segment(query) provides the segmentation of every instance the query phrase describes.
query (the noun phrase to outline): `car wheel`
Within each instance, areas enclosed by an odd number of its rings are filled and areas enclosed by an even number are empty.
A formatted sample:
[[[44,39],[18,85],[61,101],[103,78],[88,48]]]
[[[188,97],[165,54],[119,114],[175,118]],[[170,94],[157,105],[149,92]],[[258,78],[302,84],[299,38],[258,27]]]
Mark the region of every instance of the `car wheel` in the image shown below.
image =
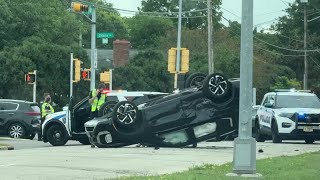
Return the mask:
[[[24,137],[26,133],[25,128],[21,123],[14,123],[10,125],[8,131],[8,135],[12,138],[20,138]]]
[[[67,137],[66,131],[59,125],[52,125],[48,130],[47,134],[47,138],[50,144],[54,146],[60,146],[65,145],[68,140]]]
[[[225,97],[230,93],[232,84],[227,80],[225,76],[219,73],[214,73],[209,75],[204,79],[203,84],[203,92],[208,98],[221,99]]]
[[[266,140],[265,135],[262,135],[260,131],[260,126],[258,121],[256,121],[255,126],[255,138],[257,142],[264,142]]]
[[[281,137],[279,136],[278,127],[275,121],[273,121],[271,129],[272,129],[272,142],[275,143],[281,143],[282,141]]]
[[[312,138],[308,138],[310,139],[305,139],[305,142],[308,144],[313,144],[315,140]]]
[[[82,138],[77,140],[79,141],[79,142],[84,145],[90,145],[91,144],[89,140],[89,138]]]
[[[113,122],[121,127],[123,127],[129,129],[133,128],[137,123],[138,119],[138,109],[136,105],[131,102],[127,101],[122,101],[118,103],[117,104],[114,108],[112,115]]]
[[[194,73],[190,75],[189,75],[187,79],[186,78],[185,87],[186,88],[200,86],[204,85],[203,84],[203,80],[205,79],[206,75],[207,74],[201,73]]]
[[[106,102],[100,107],[99,112],[99,117],[104,115],[111,114],[112,114],[114,106],[118,103],[114,101],[108,101]]]

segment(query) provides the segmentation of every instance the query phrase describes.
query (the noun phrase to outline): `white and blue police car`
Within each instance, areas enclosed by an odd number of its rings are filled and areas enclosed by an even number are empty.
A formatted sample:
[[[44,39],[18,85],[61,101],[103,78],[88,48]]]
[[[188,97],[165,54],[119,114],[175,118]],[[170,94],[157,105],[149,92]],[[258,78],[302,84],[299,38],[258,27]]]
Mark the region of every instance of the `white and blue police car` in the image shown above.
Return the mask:
[[[305,142],[309,144],[315,141],[320,139],[320,103],[319,99],[315,94],[308,90],[283,89],[279,89],[274,92],[270,92],[264,95],[261,105],[257,111],[255,122],[255,129],[256,137],[255,137],[258,142],[263,142],[266,140],[271,138],[273,143],[280,143],[284,140],[305,140]]]

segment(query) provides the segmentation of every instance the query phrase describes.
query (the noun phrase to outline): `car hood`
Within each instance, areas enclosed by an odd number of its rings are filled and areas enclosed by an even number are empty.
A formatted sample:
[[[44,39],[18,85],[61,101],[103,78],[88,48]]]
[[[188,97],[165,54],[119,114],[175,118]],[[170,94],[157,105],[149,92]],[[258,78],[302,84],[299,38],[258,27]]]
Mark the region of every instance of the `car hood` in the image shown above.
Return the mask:
[[[49,114],[46,116],[46,120],[51,119],[59,119],[65,116],[66,116],[66,111],[60,111],[58,112],[54,112],[56,113]]]
[[[108,121],[111,119],[107,117],[109,116],[103,116],[101,117],[95,118],[89,121],[84,124],[86,128],[87,127],[95,127],[99,122]]]
[[[277,109],[273,110],[276,111],[274,112],[278,114],[283,113],[293,113],[291,114],[298,112],[296,113],[300,113],[301,111],[301,113],[314,114],[320,114],[320,109],[316,108],[279,108],[281,109]]]

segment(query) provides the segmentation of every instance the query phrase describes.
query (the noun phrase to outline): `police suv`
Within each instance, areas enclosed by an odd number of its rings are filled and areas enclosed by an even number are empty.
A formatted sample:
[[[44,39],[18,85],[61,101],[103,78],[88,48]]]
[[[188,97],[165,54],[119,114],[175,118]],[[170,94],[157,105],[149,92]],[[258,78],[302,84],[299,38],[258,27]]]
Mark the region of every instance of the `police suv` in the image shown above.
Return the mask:
[[[310,91],[304,90],[299,90],[291,89],[287,90],[281,89],[283,90],[275,90],[275,92],[270,92],[264,95],[261,105],[257,111],[257,114],[255,120],[255,126],[256,140],[259,142],[263,142],[271,137],[273,143],[280,143],[284,140],[305,140],[306,143],[311,144],[316,140],[320,140],[320,102],[318,98],[315,94]]]
[[[83,144],[88,145],[90,143],[85,131],[84,124],[90,120],[91,106],[88,101],[89,96],[74,105],[71,97],[71,99],[68,108],[62,111],[47,115],[42,127],[43,141],[48,142],[54,146],[58,146],[65,145],[68,140],[76,140]],[[107,98],[107,102],[100,107],[99,114],[100,116],[108,112],[105,111],[110,111],[110,105],[113,105],[121,101],[130,101],[138,98],[142,101],[145,99],[149,99],[163,95],[165,95],[168,93],[156,92],[148,92],[134,91],[130,92],[121,90],[122,91],[115,91],[109,92]]]

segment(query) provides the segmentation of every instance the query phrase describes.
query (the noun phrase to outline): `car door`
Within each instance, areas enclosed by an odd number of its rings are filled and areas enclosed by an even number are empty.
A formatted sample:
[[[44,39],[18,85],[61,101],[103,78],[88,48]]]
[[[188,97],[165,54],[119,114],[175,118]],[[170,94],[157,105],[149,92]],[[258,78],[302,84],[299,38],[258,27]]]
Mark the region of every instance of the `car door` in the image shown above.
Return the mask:
[[[274,104],[275,100],[275,99],[274,95],[268,95],[265,99],[260,108],[261,108],[261,113],[259,119],[260,117],[260,125],[265,126],[263,127],[271,128],[271,120],[273,116],[273,110],[272,108]]]
[[[13,118],[17,110],[18,106],[18,104],[17,103],[5,102],[0,102],[0,131],[6,132],[4,131],[6,131],[5,127],[9,120]]]

